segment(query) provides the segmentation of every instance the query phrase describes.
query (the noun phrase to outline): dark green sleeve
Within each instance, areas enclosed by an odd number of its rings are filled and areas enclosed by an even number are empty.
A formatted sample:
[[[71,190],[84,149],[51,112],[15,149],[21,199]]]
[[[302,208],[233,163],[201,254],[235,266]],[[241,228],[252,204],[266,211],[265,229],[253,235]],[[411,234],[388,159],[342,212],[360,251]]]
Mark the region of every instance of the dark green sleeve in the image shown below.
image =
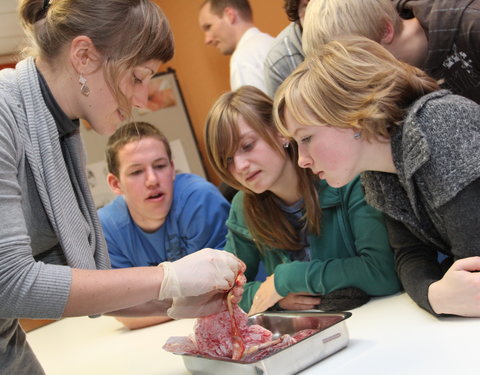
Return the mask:
[[[243,208],[243,193],[238,193],[232,201],[232,205],[227,223],[228,230],[225,250],[234,254],[246,264],[246,268],[245,275],[248,281],[245,285],[242,299],[239,305],[245,312],[249,312],[253,299],[262,282],[255,281],[261,259],[261,256],[255,244],[251,238],[245,224],[242,212]]]
[[[390,247],[384,222],[383,215],[365,202],[360,181],[357,179],[342,189],[342,209],[336,219],[342,220],[346,229],[346,236],[345,241],[350,241],[349,245],[353,250],[352,255],[347,257],[335,257],[335,249],[321,249],[332,254],[328,259],[313,259],[309,262],[295,262],[278,265],[275,269],[275,286],[279,294],[283,296],[293,292],[306,292],[314,294],[323,295],[338,289],[348,287],[356,287],[373,296],[393,294],[400,289],[400,284],[394,269],[393,253]],[[323,231],[322,236],[327,236],[330,234]]]

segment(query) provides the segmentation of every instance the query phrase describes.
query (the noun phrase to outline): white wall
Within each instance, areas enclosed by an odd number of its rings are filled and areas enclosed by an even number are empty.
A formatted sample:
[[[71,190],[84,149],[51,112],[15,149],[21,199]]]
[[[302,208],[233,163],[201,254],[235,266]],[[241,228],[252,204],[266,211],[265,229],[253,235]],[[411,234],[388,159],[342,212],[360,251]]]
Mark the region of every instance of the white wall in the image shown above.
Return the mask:
[[[17,7],[18,5],[18,0],[0,0],[0,55],[14,55],[24,47],[26,41],[26,37],[20,23]]]

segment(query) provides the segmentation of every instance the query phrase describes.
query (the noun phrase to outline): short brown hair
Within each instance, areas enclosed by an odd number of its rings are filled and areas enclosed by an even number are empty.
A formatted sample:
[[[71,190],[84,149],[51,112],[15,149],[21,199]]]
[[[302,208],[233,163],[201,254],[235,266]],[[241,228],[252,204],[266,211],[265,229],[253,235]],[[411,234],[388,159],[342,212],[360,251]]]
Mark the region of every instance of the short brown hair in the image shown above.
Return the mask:
[[[299,4],[301,0],[284,0],[284,8],[288,18],[291,22],[295,22],[299,21],[299,17],[298,12]]]
[[[237,10],[243,20],[250,22],[253,20],[253,13],[250,4],[248,0],[205,0],[202,4],[201,9],[208,3],[210,6],[211,12],[221,18],[226,7],[230,7]]]
[[[169,159],[171,162],[172,158],[172,155],[169,141],[161,131],[153,125],[145,122],[132,122],[122,126],[116,130],[114,134],[109,137],[106,148],[106,159],[108,171],[118,178],[120,166],[118,160],[118,153],[124,146],[132,142],[138,141],[144,138],[149,138],[149,137],[157,139],[163,143]]]

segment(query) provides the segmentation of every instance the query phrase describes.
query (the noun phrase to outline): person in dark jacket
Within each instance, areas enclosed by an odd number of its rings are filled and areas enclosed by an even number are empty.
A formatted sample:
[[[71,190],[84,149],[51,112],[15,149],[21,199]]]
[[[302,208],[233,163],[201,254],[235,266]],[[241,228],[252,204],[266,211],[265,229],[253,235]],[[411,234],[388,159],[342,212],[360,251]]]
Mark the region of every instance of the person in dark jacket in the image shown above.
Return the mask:
[[[390,241],[395,253],[396,268],[405,289],[415,302],[432,313],[480,317],[480,311],[480,167],[479,156],[480,144],[480,106],[473,101],[440,88],[437,82],[422,71],[398,60],[379,44],[367,38],[350,36],[326,44],[316,56],[309,56],[278,90],[274,105],[274,112],[277,126],[282,133],[295,139],[299,145],[299,165],[312,171],[334,188],[344,186],[361,173],[367,202],[385,213]],[[438,251],[447,258],[441,264],[437,259]]]
[[[356,34],[367,37],[381,44],[397,58],[421,69],[435,79],[442,80],[442,87],[480,103],[480,0],[311,0],[305,17],[302,43],[305,53],[315,53],[325,43],[341,35]]]

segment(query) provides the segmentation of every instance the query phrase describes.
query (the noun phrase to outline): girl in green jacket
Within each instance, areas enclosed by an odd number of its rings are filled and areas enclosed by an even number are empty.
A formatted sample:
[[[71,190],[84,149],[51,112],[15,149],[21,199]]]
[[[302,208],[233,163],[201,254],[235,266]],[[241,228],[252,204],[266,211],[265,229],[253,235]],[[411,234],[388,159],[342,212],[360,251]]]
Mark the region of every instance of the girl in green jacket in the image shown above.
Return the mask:
[[[263,311],[274,306],[289,310],[300,310],[318,308],[325,310],[349,309],[367,301],[370,296],[391,295],[401,288],[394,269],[393,255],[387,237],[382,214],[365,203],[361,185],[358,178],[342,188],[332,188],[296,164],[296,146],[280,136],[273,123],[271,99],[254,87],[245,86],[221,96],[210,110],[206,125],[206,142],[209,161],[222,179],[228,184],[240,190],[234,198],[227,225],[229,230],[225,249],[233,253],[245,262],[247,282],[240,306],[251,314]],[[262,261],[268,276],[264,282],[254,280]]]

